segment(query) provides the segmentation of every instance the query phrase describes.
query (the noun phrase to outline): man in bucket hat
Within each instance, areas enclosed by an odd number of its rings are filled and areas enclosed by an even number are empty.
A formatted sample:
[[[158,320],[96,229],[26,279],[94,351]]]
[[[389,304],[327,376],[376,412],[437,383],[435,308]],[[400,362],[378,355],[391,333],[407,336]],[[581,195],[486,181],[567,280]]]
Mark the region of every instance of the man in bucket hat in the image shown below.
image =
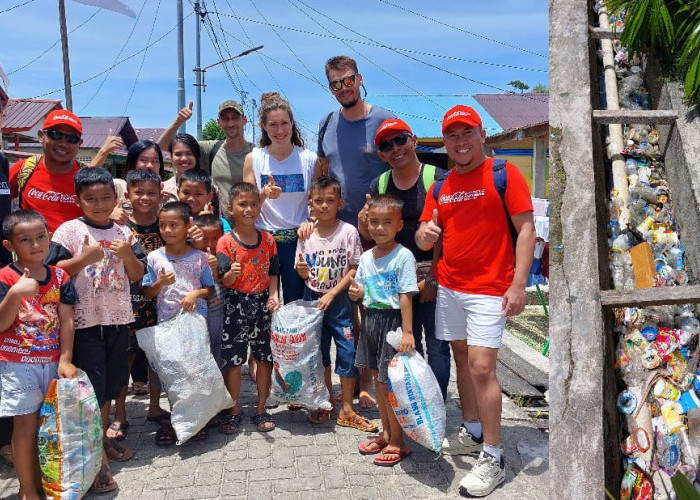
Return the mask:
[[[460,484],[460,494],[484,497],[505,481],[505,463],[500,445],[501,393],[496,374],[496,363],[506,318],[522,313],[525,305],[525,288],[534,253],[535,234],[532,203],[528,185],[518,168],[506,161],[504,165],[507,183],[503,200],[497,190],[495,180],[494,160],[484,154],[485,133],[480,116],[473,108],[460,105],[448,110],[443,119],[442,130],[445,148],[455,166],[439,187],[438,194],[433,187],[427,194],[420,227],[416,233],[416,242],[420,248],[429,251],[442,236],[442,254],[436,269],[438,288],[436,311],[436,337],[451,343],[457,369],[457,380],[464,422],[455,436],[449,437],[443,447],[443,452],[450,454],[480,453],[478,460]],[[514,256],[509,217],[512,222],[517,239]]]

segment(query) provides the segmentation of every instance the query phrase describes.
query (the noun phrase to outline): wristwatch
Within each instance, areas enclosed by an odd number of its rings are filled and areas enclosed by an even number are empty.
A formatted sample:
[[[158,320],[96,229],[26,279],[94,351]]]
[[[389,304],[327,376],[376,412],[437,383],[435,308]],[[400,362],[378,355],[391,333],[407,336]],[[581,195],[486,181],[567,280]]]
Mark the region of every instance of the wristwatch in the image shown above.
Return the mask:
[[[429,286],[433,288],[437,288],[438,286],[438,284],[434,277],[426,276],[425,279],[426,284]]]

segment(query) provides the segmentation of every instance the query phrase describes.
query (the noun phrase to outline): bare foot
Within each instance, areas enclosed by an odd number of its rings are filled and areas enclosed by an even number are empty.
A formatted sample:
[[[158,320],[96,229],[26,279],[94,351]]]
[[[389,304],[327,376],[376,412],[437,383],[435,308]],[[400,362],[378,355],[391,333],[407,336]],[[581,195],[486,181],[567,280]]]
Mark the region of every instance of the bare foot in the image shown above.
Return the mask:
[[[359,404],[360,408],[367,409],[371,409],[376,407],[377,403],[375,397],[366,391],[361,391],[359,397]]]
[[[0,448],[0,463],[5,463],[9,465],[14,465],[12,449],[11,443]]]

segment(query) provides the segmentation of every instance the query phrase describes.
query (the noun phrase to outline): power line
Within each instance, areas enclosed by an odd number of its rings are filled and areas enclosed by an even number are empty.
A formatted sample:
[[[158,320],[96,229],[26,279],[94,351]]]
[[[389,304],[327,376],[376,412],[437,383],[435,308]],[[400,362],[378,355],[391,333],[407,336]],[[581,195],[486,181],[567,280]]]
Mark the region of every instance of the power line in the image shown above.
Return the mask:
[[[136,19],[135,19],[131,30],[114,59],[113,65],[118,59],[122,53],[125,49],[131,38],[137,26],[143,12],[146,2],[143,2],[140,9]],[[78,114],[82,114],[83,110],[85,110],[90,104],[98,94],[109,76],[111,72],[111,67],[107,72],[95,91],[92,95],[79,111]]]
[[[61,39],[59,38],[49,47],[36,57],[18,68],[8,73],[8,76],[18,72],[26,68],[40,59],[61,42]],[[99,8],[85,20],[71,31],[68,32],[69,35],[73,33],[82,27],[95,17],[103,9]]]
[[[152,43],[117,62],[110,67],[88,78],[76,83],[72,84],[72,87],[80,86],[99,77],[100,76],[110,71],[116,67],[133,58],[157,44],[177,29],[177,25],[166,32]],[[65,88],[60,88],[32,97],[35,99],[48,96],[60,92],[64,92]],[[195,13],[191,13],[184,17],[186,19]]]
[[[1,11],[0,10],[0,14],[3,14],[10,11],[28,4],[32,3],[35,0],[29,0],[22,3],[14,5],[14,6],[8,8]]]
[[[411,10],[403,6],[395,4],[387,0],[378,0],[381,2],[417,16],[441,25],[451,28],[469,35],[489,41],[498,44],[538,57],[547,58],[547,56],[513,45],[466,30],[425,15]]]
[[[142,59],[129,96],[125,105],[122,115],[127,116],[128,108],[135,91],[142,69],[144,65],[148,50],[148,44],[150,44],[155,27],[161,3],[161,0],[159,0],[156,9],[155,13],[153,16],[153,21],[149,35],[146,50],[144,50]]]

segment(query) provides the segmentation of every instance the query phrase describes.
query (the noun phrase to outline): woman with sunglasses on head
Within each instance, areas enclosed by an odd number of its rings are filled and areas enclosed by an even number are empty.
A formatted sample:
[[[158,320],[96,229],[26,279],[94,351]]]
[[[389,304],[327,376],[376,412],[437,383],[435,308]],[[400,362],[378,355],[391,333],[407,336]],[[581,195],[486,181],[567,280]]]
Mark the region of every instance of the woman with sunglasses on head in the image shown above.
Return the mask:
[[[259,112],[261,134],[260,145],[246,156],[243,169],[243,180],[257,185],[260,191],[261,212],[255,227],[270,232],[275,237],[279,257],[283,299],[285,303],[302,298],[304,290],[304,284],[295,269],[297,236],[298,227],[308,219],[308,192],[312,181],[321,176],[321,167],[316,154],[305,148],[289,103],[276,92],[262,94]]]
[[[447,173],[444,169],[421,163],[416,153],[417,139],[408,125],[402,119],[392,118],[382,122],[376,133],[374,142],[378,149],[378,157],[391,166],[391,170],[374,179],[370,185],[368,197],[386,194],[390,194],[403,201],[402,215],[403,226],[396,236],[397,241],[412,252],[416,260],[419,292],[413,299],[413,330],[416,349],[421,354],[427,353],[427,360],[438,382],[444,399],[446,398],[450,372],[450,347],[448,342],[436,339],[435,334],[435,311],[437,288],[433,267],[433,251],[423,251],[417,246],[414,236],[420,224],[419,220],[423,210],[427,194],[434,181],[443,177]],[[367,204],[358,215],[358,228],[363,238],[370,239],[368,228]],[[425,332],[426,351],[422,345],[423,332]]]

